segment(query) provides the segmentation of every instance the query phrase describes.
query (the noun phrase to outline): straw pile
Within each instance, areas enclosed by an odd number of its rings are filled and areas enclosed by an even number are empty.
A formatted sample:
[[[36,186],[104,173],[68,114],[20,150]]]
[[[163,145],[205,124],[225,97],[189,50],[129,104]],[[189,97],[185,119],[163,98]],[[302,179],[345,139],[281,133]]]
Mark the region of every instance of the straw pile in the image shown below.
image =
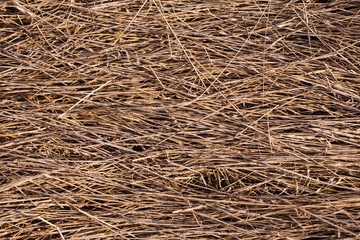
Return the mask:
[[[244,0],[179,1],[151,0],[8,0],[0,2],[0,239],[256,239],[360,239],[360,2],[345,0],[248,1]]]

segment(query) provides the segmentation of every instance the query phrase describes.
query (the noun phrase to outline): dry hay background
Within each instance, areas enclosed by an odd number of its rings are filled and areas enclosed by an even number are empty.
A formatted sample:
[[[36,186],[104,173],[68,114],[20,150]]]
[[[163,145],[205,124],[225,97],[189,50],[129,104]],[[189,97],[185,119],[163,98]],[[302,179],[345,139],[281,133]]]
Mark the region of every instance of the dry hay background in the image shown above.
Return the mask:
[[[0,239],[360,239],[360,68],[360,1],[247,1],[225,0],[214,1],[116,0],[12,0],[0,2],[0,142]]]

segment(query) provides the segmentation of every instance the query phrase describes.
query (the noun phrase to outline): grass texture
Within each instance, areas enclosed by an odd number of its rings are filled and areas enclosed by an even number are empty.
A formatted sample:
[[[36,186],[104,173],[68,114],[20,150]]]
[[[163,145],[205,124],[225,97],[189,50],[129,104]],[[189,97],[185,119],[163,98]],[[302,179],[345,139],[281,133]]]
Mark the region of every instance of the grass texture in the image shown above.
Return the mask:
[[[119,239],[256,239],[275,240],[360,239],[360,2],[345,0],[197,0],[2,0],[0,7],[0,239],[57,239],[66,240]]]

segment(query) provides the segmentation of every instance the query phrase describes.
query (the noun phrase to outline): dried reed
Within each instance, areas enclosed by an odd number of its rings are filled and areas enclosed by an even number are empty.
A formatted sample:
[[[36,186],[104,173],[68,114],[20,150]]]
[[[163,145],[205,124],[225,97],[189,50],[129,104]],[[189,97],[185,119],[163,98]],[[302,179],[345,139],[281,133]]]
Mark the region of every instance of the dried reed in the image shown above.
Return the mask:
[[[360,2],[345,0],[275,0],[271,1],[253,0],[170,1],[160,0],[2,0],[0,6],[0,239],[275,239],[360,239]]]

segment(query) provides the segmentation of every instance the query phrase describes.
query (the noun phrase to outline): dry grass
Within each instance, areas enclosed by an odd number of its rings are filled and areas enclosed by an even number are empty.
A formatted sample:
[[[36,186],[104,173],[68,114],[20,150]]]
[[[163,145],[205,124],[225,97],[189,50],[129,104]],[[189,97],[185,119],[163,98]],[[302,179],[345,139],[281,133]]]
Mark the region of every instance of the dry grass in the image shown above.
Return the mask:
[[[360,239],[360,2],[345,0],[240,1],[236,0],[201,1],[129,0],[2,0],[0,8],[0,239],[273,239]]]

